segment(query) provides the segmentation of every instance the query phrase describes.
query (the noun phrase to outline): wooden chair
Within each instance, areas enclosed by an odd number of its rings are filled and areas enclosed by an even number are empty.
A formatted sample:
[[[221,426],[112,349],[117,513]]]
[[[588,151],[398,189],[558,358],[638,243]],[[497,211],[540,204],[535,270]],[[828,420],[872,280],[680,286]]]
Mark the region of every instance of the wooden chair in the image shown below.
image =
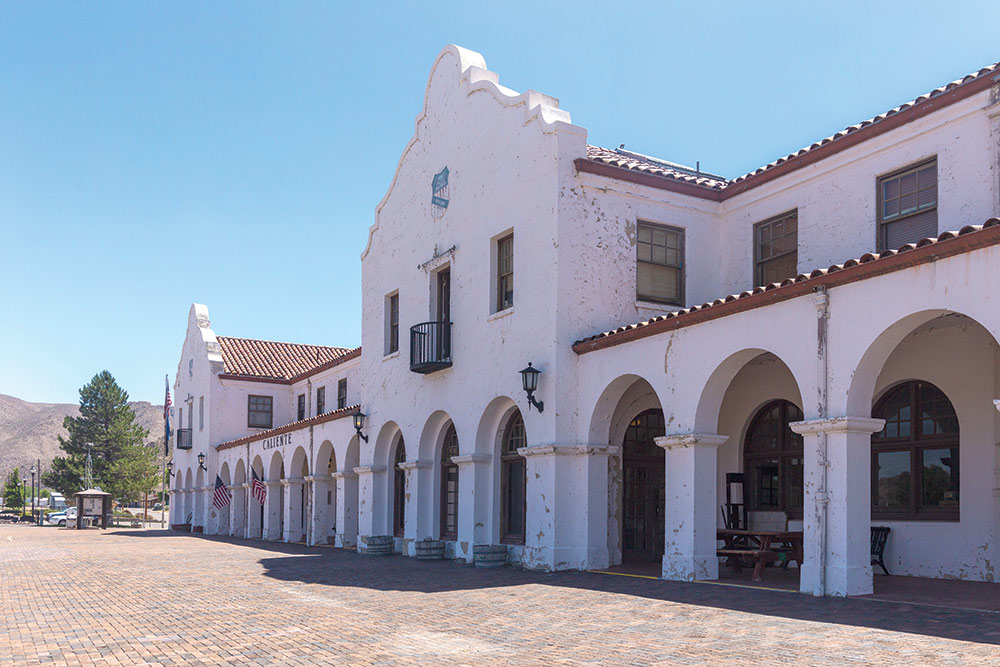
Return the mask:
[[[883,526],[879,527],[875,526],[871,526],[871,566],[879,565],[887,577],[889,573],[883,559],[885,547],[889,533],[891,528]]]

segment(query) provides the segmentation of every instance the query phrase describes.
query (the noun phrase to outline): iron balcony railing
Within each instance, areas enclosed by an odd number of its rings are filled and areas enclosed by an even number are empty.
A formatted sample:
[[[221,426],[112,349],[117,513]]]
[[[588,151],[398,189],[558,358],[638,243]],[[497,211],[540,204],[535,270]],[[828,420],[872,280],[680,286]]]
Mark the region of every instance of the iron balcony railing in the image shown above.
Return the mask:
[[[192,449],[192,429],[177,429],[176,433],[177,437],[177,441],[176,445],[177,449]]]
[[[452,366],[451,350],[451,322],[425,322],[410,327],[410,371],[425,374],[432,373]]]

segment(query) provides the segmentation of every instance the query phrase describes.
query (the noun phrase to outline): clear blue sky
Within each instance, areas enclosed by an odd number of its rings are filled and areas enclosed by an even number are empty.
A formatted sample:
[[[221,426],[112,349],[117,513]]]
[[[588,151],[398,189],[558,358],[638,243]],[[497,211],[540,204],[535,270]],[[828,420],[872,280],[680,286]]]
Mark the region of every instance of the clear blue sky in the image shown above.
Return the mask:
[[[5,2],[0,11],[0,392],[37,402],[77,402],[77,389],[103,368],[111,371],[135,399],[162,402],[163,374],[176,372],[190,302],[207,303],[218,334],[351,346],[360,343],[360,259],[375,206],[384,193],[420,108],[428,70],[443,44],[456,43],[481,52],[504,84],[517,90],[532,88],[557,97],[595,144],[627,147],[733,177],[999,59],[1000,2],[867,2],[817,7],[817,3],[499,3],[163,2]]]

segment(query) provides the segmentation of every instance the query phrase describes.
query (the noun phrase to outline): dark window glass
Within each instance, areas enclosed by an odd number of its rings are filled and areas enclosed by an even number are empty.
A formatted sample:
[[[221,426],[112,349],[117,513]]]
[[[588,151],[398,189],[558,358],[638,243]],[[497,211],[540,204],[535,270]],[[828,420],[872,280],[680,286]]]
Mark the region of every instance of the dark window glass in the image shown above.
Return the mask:
[[[517,453],[517,449],[526,445],[526,438],[523,420],[519,411],[515,411],[510,417],[505,427],[501,445],[501,486],[502,492],[501,541],[505,543],[523,544],[525,540],[526,494],[526,467],[524,458]]]
[[[803,438],[790,429],[789,423],[802,420],[803,416],[801,409],[789,401],[775,400],[762,407],[753,419],[747,433],[744,448],[744,466],[749,484],[747,502],[751,510],[783,511],[791,518],[801,518],[803,505]]]
[[[248,395],[248,427],[255,428],[272,428],[273,402],[272,396]]]
[[[879,250],[896,249],[908,243],[915,243],[924,238],[937,236],[937,173],[936,159],[879,179],[878,188]]]
[[[645,300],[676,305],[684,305],[684,282],[683,278],[684,258],[684,232],[679,229],[646,223],[639,221],[637,227],[637,298]]]
[[[399,347],[399,295],[394,293],[389,299],[389,321],[388,334],[389,338],[388,353],[393,353],[398,351]]]
[[[450,425],[443,442],[441,460],[441,520],[440,533],[442,539],[456,539],[458,531],[458,503],[459,469],[458,465],[452,461],[452,457],[459,455],[459,447],[457,433],[454,424]]]
[[[325,387],[318,387],[316,394],[316,414],[321,415],[325,413]]]
[[[338,391],[337,406],[339,410],[347,407],[347,379],[345,378],[338,381]]]
[[[873,416],[887,420],[884,429],[872,436],[872,517],[882,519],[959,520],[959,428],[957,416],[950,401],[938,388],[928,382],[910,381],[893,388],[882,397],[873,410]]]
[[[496,311],[501,311],[513,306],[514,287],[513,282],[513,233],[497,241],[497,292]]]
[[[406,484],[406,473],[400,464],[405,462],[405,448],[403,438],[400,436],[396,449],[393,467],[393,526],[394,536],[403,537],[405,530],[405,506]]]
[[[297,398],[297,417],[299,421],[305,419],[306,415],[306,398],[304,394],[300,394]]]
[[[797,211],[793,211],[773,219],[760,223],[754,226],[755,244],[755,285],[765,285],[781,282],[797,276]]]

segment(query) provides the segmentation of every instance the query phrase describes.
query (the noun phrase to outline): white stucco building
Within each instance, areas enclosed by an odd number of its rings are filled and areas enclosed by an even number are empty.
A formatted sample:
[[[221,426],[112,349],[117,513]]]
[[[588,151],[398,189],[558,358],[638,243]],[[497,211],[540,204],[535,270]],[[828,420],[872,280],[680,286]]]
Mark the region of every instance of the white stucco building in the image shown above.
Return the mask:
[[[1000,309],[991,291],[1000,274],[1000,67],[991,66],[732,181],[634,152],[588,146],[586,133],[551,96],[505,89],[479,54],[449,45],[433,63],[421,111],[362,251],[362,348],[357,350],[216,337],[204,306],[192,306],[175,386],[180,445],[175,453],[171,524],[198,531],[367,549],[373,538],[393,537],[396,550],[413,556],[418,540],[444,540],[448,557],[472,560],[474,545],[506,545],[508,562],[539,569],[600,568],[625,562],[656,562],[665,579],[716,579],[728,473],[743,474],[734,500],[751,512],[779,514],[803,534],[802,591],[839,595],[870,593],[869,526],[891,527],[885,558],[891,573],[1000,582],[1000,350]],[[210,505],[216,474],[234,490],[234,502],[221,513]],[[530,407],[518,372],[529,363],[542,372]],[[249,496],[254,472],[269,489],[264,506]],[[359,438],[351,416],[359,410],[367,416]]]

